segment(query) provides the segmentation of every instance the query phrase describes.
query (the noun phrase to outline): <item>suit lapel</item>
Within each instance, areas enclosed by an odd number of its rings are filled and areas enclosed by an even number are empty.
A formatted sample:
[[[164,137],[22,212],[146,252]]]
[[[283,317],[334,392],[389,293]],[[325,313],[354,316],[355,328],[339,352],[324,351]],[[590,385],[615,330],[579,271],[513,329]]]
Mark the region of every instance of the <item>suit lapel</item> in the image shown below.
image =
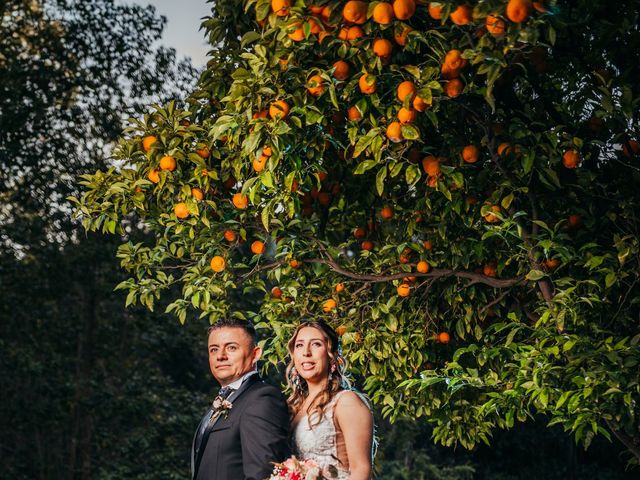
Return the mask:
[[[218,415],[214,420],[209,421],[213,409],[209,409],[207,413],[203,418],[200,423],[193,442],[194,451],[194,455],[192,455],[193,469],[192,467],[193,478],[195,478],[211,431],[222,415]],[[261,380],[260,376],[257,373],[247,378],[236,391],[231,394],[228,400],[232,405],[245,392],[253,385]],[[208,422],[207,426],[203,428],[202,422]],[[203,433],[198,440],[198,434],[203,429]],[[229,415],[233,415],[233,408],[230,409]],[[197,450],[197,456],[195,453]]]

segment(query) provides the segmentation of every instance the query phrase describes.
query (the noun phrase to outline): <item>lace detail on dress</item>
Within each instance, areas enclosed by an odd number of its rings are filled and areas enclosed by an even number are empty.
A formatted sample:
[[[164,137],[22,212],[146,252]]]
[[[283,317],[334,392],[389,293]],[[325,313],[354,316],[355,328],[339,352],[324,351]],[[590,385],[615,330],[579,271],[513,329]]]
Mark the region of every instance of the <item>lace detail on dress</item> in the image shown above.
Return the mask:
[[[298,458],[303,459],[314,459],[324,471],[331,466],[335,467],[338,472],[337,480],[348,480],[349,476],[348,466],[345,461],[345,459],[341,462],[338,455],[338,433],[334,421],[334,406],[344,390],[337,393],[334,397],[326,406],[324,410],[324,416],[320,422],[311,427],[310,424],[317,420],[317,413],[312,414],[311,418],[306,415],[301,418],[293,430],[294,446]]]

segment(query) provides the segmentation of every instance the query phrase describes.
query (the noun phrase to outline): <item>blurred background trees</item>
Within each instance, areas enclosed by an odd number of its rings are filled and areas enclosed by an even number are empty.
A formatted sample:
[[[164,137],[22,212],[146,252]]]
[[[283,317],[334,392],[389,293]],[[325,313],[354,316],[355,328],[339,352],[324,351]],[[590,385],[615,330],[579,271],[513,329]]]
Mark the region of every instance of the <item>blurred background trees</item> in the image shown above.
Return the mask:
[[[187,63],[177,64],[174,51],[154,46],[165,22],[150,8],[117,4],[113,1],[11,0],[2,3],[0,47],[0,324],[0,392],[0,449],[6,479],[145,479],[188,478],[188,456],[193,430],[213,388],[203,351],[206,323],[191,309],[185,326],[158,312],[184,294],[179,285],[168,287],[154,312],[135,307],[123,310],[126,295],[113,292],[113,286],[127,279],[114,260],[119,239],[85,233],[72,219],[67,196],[80,196],[77,177],[113,166],[112,150],[131,115],[142,119],[152,103],[164,104],[177,97],[171,128],[191,128],[200,137],[199,122],[210,128],[224,106],[222,100],[232,82],[247,79],[234,71],[233,54],[259,38],[252,34],[271,12],[269,2],[260,2],[259,13],[245,14],[236,1],[214,4],[216,16],[205,23],[212,43],[219,44],[196,89],[198,74]],[[376,460],[379,478],[394,480],[419,478],[468,479],[584,478],[589,472],[601,478],[633,478],[622,470],[627,459],[618,446],[597,438],[589,451],[592,462],[559,428],[545,429],[545,420],[536,419],[492,438],[492,447],[475,447],[472,452],[433,446],[433,427],[424,422],[401,418],[393,426],[379,416],[381,446]],[[295,102],[314,102],[305,92],[307,72],[296,66],[293,43],[271,54],[269,69],[287,70],[284,55],[291,61],[287,86],[301,87]],[[228,152],[218,138],[206,140],[213,157],[223,152],[226,174],[250,166],[254,155],[226,158]],[[122,224],[125,241],[154,243],[156,235],[128,215]],[[269,240],[257,226],[263,221],[246,215],[239,224],[232,220],[222,227],[261,233],[271,250],[278,239]],[[286,303],[270,298],[262,319],[294,314]],[[263,303],[263,291],[241,296],[244,309],[258,311]],[[326,225],[329,211],[314,198],[311,224]],[[319,180],[311,163],[298,163],[296,172],[306,169],[304,188]],[[271,16],[267,28],[282,41],[287,25]],[[332,290],[336,279],[323,270],[307,271],[311,280],[316,275]],[[394,245],[381,253],[377,265],[384,266],[401,251]],[[354,347],[361,324],[351,322],[346,340]],[[147,119],[157,127],[166,121],[153,110]],[[324,297],[317,295],[303,306],[313,310]],[[450,347],[443,346],[433,362],[443,362]],[[306,275],[286,263],[286,276]],[[285,299],[296,287],[295,281],[283,287]],[[321,119],[310,110],[304,113],[306,122]],[[229,299],[237,304],[241,289],[229,292]],[[357,103],[365,111],[376,111],[367,101]],[[211,177],[212,185],[223,191],[222,180]],[[619,64],[629,59],[613,50]],[[239,246],[238,253],[248,254],[249,245]],[[367,377],[367,370],[361,370],[360,386]],[[429,260],[437,267],[442,260],[435,256]],[[240,101],[238,116],[247,115]],[[324,136],[324,130],[316,129],[313,135]],[[427,17],[422,4],[420,22]],[[495,96],[509,96],[508,88]],[[362,193],[374,195],[373,187]]]

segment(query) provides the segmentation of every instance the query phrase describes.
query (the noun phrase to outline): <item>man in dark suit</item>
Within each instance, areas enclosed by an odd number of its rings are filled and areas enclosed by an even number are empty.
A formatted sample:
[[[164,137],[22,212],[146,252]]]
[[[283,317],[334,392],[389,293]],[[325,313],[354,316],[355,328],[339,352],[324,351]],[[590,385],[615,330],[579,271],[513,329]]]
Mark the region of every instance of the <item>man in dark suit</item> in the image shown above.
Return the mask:
[[[208,338],[209,363],[212,374],[222,387],[218,395],[198,426],[192,445],[192,479],[197,480],[263,480],[269,477],[273,469],[273,462],[281,462],[288,454],[287,446],[289,418],[286,402],[280,390],[263,382],[257,372],[257,362],[262,352],[256,341],[255,328],[248,322],[233,320],[221,320],[210,328]]]

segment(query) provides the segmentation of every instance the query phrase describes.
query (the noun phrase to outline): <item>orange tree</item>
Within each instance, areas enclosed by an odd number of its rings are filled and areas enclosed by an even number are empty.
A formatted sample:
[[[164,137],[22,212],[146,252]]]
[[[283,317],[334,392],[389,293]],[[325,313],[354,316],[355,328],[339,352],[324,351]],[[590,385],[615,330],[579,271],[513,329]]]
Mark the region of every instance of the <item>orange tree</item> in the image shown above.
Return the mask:
[[[123,242],[116,256],[132,278],[117,287],[128,290],[127,304],[139,302],[151,308],[170,285],[181,284],[182,293],[165,307],[182,321],[198,314],[211,320],[228,314],[248,318],[269,331],[266,359],[275,365],[285,355],[284,342],[296,321],[322,317],[337,327],[352,368],[364,376],[364,388],[385,415],[423,417],[434,424],[434,439],[444,445],[487,443],[493,428],[506,428],[539,412],[571,432],[587,447],[594,435],[615,436],[627,446],[633,460],[640,459],[638,360],[638,153],[639,55],[638,8],[636,2],[573,1],[483,0],[475,2],[347,1],[236,0],[214,4],[212,17],[204,21],[213,54],[187,109],[158,105],[142,119],[132,120],[116,151],[117,167],[85,177],[83,197],[74,200],[86,229],[125,233],[138,223],[155,235],[152,243]],[[231,289],[262,297],[255,312],[228,300]]]

